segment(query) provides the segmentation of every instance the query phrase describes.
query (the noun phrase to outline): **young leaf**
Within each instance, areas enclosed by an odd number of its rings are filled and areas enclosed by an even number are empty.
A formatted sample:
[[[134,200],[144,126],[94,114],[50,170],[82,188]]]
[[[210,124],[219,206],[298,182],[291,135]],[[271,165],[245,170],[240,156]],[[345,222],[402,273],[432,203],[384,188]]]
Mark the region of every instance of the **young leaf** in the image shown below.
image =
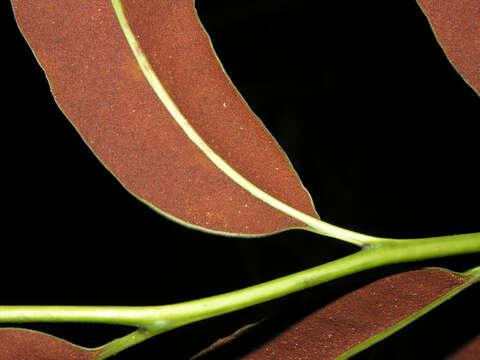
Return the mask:
[[[114,1],[115,9],[109,0],[76,1],[72,0],[11,0],[18,24],[46,74],[57,103],[91,149],[126,189],[155,210],[176,221],[201,230],[232,235],[246,236],[263,235],[296,227],[306,227],[304,223],[285,213],[285,207],[308,219],[318,219],[309,195],[280,147],[243,100],[225,73],[197,16],[193,0]]]
[[[234,341],[241,336],[257,325],[263,321],[259,321],[259,322],[248,324],[244,326],[237,330],[233,333],[216,341],[205,349],[201,351],[192,357],[189,360],[193,360],[202,359],[205,354],[208,358],[208,354],[213,352],[218,349]]]
[[[467,276],[462,276],[443,269],[426,269],[397,274],[377,281],[353,292],[337,300],[318,311],[310,315],[258,349],[243,358],[249,360],[278,358],[285,359],[346,359],[391,335],[477,281],[480,277],[479,271]],[[216,356],[213,350],[211,353],[203,352],[199,359],[205,360]],[[219,347],[212,347],[215,351]]]
[[[0,358],[3,360],[18,360],[22,359],[35,360],[86,360],[95,359],[100,353],[100,351],[77,346],[58,338],[41,332],[26,329],[12,328],[0,329]]]
[[[480,2],[477,0],[451,0],[447,1],[425,0],[416,0],[427,17],[438,41],[452,64],[468,84],[480,95]]]

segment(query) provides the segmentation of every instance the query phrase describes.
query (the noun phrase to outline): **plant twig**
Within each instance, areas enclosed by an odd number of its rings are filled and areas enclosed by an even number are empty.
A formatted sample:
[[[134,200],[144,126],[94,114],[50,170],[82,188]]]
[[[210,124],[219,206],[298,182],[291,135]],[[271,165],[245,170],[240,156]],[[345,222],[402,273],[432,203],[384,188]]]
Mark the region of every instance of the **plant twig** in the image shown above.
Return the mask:
[[[353,254],[307,270],[232,292],[191,301],[170,305],[138,307],[131,306],[119,307],[93,306],[0,306],[0,322],[86,322],[128,325],[146,329],[155,334],[173,329],[187,324],[214,317],[275,299],[307,288],[365,270],[385,265],[469,253],[480,252],[480,233],[467,234],[420,239],[397,240],[386,243],[375,243]],[[143,336],[151,334],[147,332]]]

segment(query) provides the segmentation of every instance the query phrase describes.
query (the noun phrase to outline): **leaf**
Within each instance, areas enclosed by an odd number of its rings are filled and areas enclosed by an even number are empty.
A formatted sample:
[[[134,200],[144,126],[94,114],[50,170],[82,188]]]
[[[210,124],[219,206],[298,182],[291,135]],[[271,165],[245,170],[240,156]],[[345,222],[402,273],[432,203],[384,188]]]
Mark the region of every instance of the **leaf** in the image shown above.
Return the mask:
[[[209,346],[196,354],[189,359],[191,360],[201,359],[206,355],[208,356],[209,353],[214,351],[232,342],[238,338],[263,321],[264,320],[260,320],[260,321],[250,324],[243,326],[230,335],[219,339]]]
[[[451,0],[447,1],[427,0],[417,0],[417,2],[427,17],[438,41],[450,61],[467,83],[480,95],[480,2],[477,0]]]
[[[225,73],[212,48],[210,40],[199,21],[192,0],[115,1],[118,13],[126,15],[121,27],[111,2],[107,0],[76,1],[72,0],[12,0],[17,23],[47,75],[56,102],[95,154],[128,191],[158,212],[187,226],[216,233],[244,236],[263,235],[307,225],[284,212],[291,210],[302,218],[318,219],[309,195],[280,147],[247,105]],[[159,95],[158,88],[166,91]]]
[[[447,359],[451,360],[473,360],[478,359],[480,352],[480,336],[477,336],[476,338],[467,344],[456,352],[451,356]]]
[[[41,332],[25,329],[11,328],[0,329],[0,358],[3,360],[22,360],[26,359],[31,360],[87,360],[92,359],[101,354],[99,350],[88,349],[74,345],[56,337]]]
[[[391,335],[450,298],[460,291],[478,281],[480,275],[478,271],[472,276],[462,276],[444,269],[426,269],[397,274],[378,280],[339,299],[310,315],[275,338],[244,357],[245,360],[286,359],[343,359],[352,356]],[[203,354],[199,359],[204,360],[215,357],[215,351]]]

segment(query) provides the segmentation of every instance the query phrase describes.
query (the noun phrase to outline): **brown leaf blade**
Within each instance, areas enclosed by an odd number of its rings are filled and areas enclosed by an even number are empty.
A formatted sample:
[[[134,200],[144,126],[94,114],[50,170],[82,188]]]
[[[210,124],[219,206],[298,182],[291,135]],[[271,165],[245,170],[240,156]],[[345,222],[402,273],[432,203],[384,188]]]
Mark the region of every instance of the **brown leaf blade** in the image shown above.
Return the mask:
[[[12,0],[17,23],[46,73],[57,103],[91,149],[128,191],[160,213],[185,225],[202,230],[231,235],[250,236],[263,235],[306,225],[261,201],[234,182],[209,160],[184,133],[148,84],[125,38],[109,0],[92,0],[79,2],[74,0],[30,1]],[[207,144],[243,176],[259,188],[292,207],[313,217],[318,218],[308,194],[283,151],[240,96],[226,75],[213,50],[208,36],[199,22],[192,0],[166,0],[138,1],[128,0],[123,3],[131,26],[155,71],[178,108]]]
[[[458,275],[444,269],[426,269],[397,274],[378,280],[339,299],[312,314],[244,357],[245,360],[290,359],[298,359],[307,360],[347,358],[368,347],[399,330],[415,319],[433,308],[465,287],[475,282],[480,276],[473,278]],[[200,359],[205,360],[216,357],[214,351],[204,354]]]
[[[479,358],[480,350],[480,336],[478,336],[470,342],[468,343],[448,358],[448,360],[475,360]]]
[[[77,346],[55,337],[41,332],[26,329],[12,328],[0,329],[0,358],[3,360],[22,360],[26,359],[31,360],[92,360],[101,353],[97,350],[88,349]]]
[[[446,1],[428,0],[417,0],[417,2],[428,19],[437,39],[451,63],[468,84],[480,95],[480,2],[477,0],[450,0]]]
[[[250,324],[243,326],[231,334],[225,337],[219,339],[212,344],[206,348],[202,350],[189,359],[191,360],[196,360],[203,359],[206,355],[208,358],[209,353],[211,353],[234,341],[238,338],[263,321],[263,320],[258,321],[258,322]]]

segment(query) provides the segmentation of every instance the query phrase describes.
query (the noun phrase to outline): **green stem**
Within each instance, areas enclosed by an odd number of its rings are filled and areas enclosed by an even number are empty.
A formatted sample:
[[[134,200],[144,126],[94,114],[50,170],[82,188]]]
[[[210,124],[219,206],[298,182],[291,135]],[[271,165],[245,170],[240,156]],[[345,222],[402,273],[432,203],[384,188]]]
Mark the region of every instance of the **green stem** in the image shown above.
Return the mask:
[[[435,258],[452,255],[480,252],[480,233],[468,234],[420,239],[398,240],[390,240],[373,244],[352,255],[300,272],[240,290],[196,300],[171,305],[138,307],[66,306],[0,306],[0,322],[89,322],[137,326],[138,330],[128,335],[113,341],[99,348],[105,351],[96,359],[104,359],[151,337],[181,326],[242,309],[274,299],[323,283],[365,270],[389,264]]]
[[[411,240],[398,240],[383,244],[375,244],[349,256],[300,272],[261,284],[225,294],[178,304],[156,308],[159,312],[157,319],[175,327],[231,312],[274,299],[326,282],[365,270],[388,264],[411,261],[415,261],[465,253],[480,252],[480,233],[472,234]]]
[[[117,354],[122,351],[146,340],[154,336],[159,334],[160,332],[144,328],[141,328],[127,335],[120,338],[114,340],[94,350],[101,350],[100,354],[95,357],[95,360],[101,360],[106,359],[112,356]]]
[[[384,265],[407,261],[415,261],[429,258],[473,252],[480,252],[480,233],[455,236],[410,240],[398,240],[384,244],[376,244],[357,253],[314,268],[241,290],[221,295],[174,305],[156,307],[156,317],[150,319],[154,325],[142,332],[140,337],[135,333],[116,340],[104,346],[107,351],[98,359],[103,359],[145,340],[158,334],[183,325],[234,311],[266,301],[325,282],[360,271]],[[467,275],[474,274],[478,267],[465,273]]]
[[[229,293],[171,305],[139,307],[68,306],[0,306],[0,322],[92,322],[131,325],[161,332],[201,320],[228,313],[264,302],[361,271],[389,264],[476,252],[480,252],[480,233],[468,234],[421,239],[401,240],[392,240],[386,243],[375,244],[349,256],[294,274]]]
[[[470,277],[470,280],[459,286],[436,300],[421,310],[415,313],[378,335],[373,337],[369,340],[360,344],[338,358],[346,359],[364,349],[394,333],[420,317],[448,299],[449,299],[475,282],[477,282],[480,277],[480,266],[479,266],[462,273],[455,273],[460,276]],[[115,340],[95,350],[104,350],[100,355],[95,358],[97,360],[102,360],[116,354],[145,340],[168,330],[144,329],[140,329],[121,338]]]

